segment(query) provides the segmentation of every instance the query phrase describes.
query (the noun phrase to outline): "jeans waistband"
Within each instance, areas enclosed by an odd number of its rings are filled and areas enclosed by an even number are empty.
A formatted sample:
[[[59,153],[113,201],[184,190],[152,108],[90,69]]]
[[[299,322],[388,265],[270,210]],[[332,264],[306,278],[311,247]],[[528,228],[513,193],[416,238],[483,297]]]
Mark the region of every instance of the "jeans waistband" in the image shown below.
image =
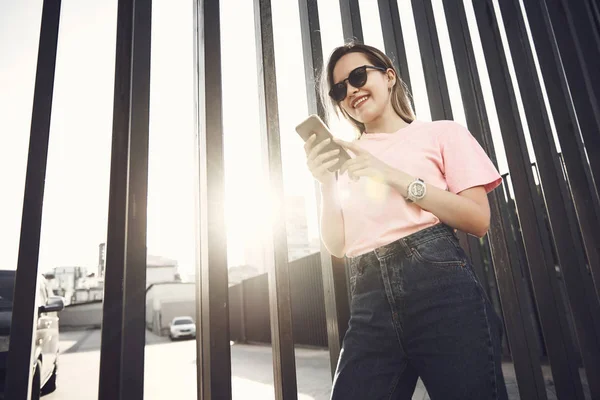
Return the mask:
[[[362,258],[369,255],[373,255],[379,259],[383,258],[389,255],[394,254],[403,253],[407,256],[411,254],[411,249],[414,247],[437,238],[444,237],[449,237],[455,240],[459,240],[454,229],[443,223],[440,223],[433,226],[423,229],[405,237],[399,239],[393,242],[375,249],[371,252],[355,257],[352,261],[357,262]]]

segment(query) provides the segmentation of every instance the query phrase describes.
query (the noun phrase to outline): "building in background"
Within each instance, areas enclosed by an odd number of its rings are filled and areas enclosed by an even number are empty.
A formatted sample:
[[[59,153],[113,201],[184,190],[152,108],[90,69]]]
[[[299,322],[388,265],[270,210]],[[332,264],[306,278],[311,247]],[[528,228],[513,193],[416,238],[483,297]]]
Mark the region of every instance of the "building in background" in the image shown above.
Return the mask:
[[[75,294],[79,281],[87,275],[87,268],[80,266],[64,266],[54,268],[52,274],[47,274],[47,278],[49,282],[49,285],[54,294],[60,296],[64,297],[66,305],[76,302]]]
[[[146,288],[155,283],[172,282],[179,282],[182,280],[178,270],[178,265],[177,261],[164,257],[149,255],[147,257]]]
[[[99,246],[99,254],[98,267],[98,271],[97,276],[100,277],[104,277],[105,272],[106,256],[106,243],[100,243]]]

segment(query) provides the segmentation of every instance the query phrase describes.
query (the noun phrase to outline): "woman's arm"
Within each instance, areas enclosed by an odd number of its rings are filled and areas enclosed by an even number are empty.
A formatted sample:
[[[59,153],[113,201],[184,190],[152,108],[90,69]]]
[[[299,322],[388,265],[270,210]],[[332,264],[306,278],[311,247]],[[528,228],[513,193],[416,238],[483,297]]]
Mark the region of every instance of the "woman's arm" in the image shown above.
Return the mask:
[[[473,187],[456,194],[438,188],[427,184],[427,195],[416,203],[421,208],[433,214],[441,221],[455,228],[478,237],[482,237],[487,233],[490,222],[490,213],[487,192],[483,186]],[[399,192],[402,196],[406,196],[408,185],[416,179],[404,172],[391,167],[354,143],[345,142],[340,140],[335,141],[354,153],[356,157],[348,161],[342,166],[341,173],[347,171],[351,179],[358,179],[363,176],[377,179],[386,183]]]
[[[488,232],[490,221],[490,212],[489,203],[486,190],[483,186],[479,186],[467,189],[457,194],[443,190],[432,185],[426,183],[427,189],[425,197],[415,203],[423,209],[433,214],[441,221],[452,227],[468,233],[478,237],[483,237]],[[402,195],[406,197],[408,185],[415,179],[400,171],[391,169],[388,183]]]

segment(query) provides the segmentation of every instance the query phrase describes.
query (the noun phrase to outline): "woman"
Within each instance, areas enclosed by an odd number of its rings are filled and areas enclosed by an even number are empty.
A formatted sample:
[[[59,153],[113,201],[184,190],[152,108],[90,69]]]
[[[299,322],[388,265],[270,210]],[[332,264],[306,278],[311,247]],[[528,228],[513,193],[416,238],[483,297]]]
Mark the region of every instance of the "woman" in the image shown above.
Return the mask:
[[[309,139],[305,146],[310,171],[320,183],[322,199],[321,222],[322,239],[329,252],[338,257],[347,257],[351,272],[351,316],[336,371],[331,398],[337,400],[411,399],[419,376],[433,400],[467,400],[508,399],[501,368],[501,322],[485,295],[455,234],[456,229],[478,237],[484,236],[489,228],[490,214],[487,194],[501,183],[501,177],[479,144],[465,128],[451,121],[422,122],[415,119],[411,109],[406,88],[386,55],[373,47],[351,43],[334,50],[325,71],[327,88],[333,107],[355,126],[360,135],[354,142],[335,141],[355,156],[334,173],[327,169],[336,164],[339,150],[321,153],[326,142],[314,146],[315,136]]]

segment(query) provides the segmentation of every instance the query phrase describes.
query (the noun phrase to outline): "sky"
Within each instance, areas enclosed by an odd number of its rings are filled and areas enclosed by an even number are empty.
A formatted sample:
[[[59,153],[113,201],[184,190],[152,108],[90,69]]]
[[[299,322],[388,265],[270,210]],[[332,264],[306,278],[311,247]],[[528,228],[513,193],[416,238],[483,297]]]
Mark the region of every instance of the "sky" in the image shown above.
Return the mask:
[[[59,266],[79,265],[95,271],[98,261],[98,245],[106,240],[108,206],[117,5],[117,0],[63,0],[43,213],[39,268],[43,272]],[[150,116],[150,147],[148,221],[148,253],[176,259],[183,273],[192,273],[194,266],[194,216],[193,181],[194,174],[193,61],[193,2],[189,0],[153,0],[153,17]],[[253,9],[252,1],[221,0],[223,120],[225,140],[225,204],[229,266],[244,264],[244,247],[256,240],[267,214],[261,156]],[[0,0],[0,193],[0,269],[16,268],[42,1],[38,0]],[[272,0],[285,195],[305,196],[310,237],[318,237],[314,185],[306,166],[302,144],[293,129],[307,114],[302,51],[297,3],[289,0]],[[431,121],[410,0],[398,0],[418,120]],[[450,47],[441,0],[433,0],[435,15],[454,117],[457,122],[466,124]],[[343,41],[338,0],[319,0],[324,58]],[[377,4],[374,0],[359,0],[365,43],[384,49]],[[501,173],[508,172],[489,80],[484,72],[482,85]],[[341,121],[331,121],[331,127],[335,135],[349,137],[349,126]],[[472,34],[479,70],[486,71],[478,36]],[[465,3],[471,32],[477,30],[471,3]]]

